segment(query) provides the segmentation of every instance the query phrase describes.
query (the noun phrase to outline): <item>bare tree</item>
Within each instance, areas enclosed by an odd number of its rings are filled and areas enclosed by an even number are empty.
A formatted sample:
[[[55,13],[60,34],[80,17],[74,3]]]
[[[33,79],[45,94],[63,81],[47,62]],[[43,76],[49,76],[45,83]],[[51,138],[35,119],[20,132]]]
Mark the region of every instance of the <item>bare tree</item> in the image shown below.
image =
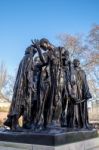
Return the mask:
[[[86,45],[83,46],[82,41],[82,35],[81,34],[73,35],[65,33],[58,36],[58,37],[60,40],[63,46],[70,52],[70,56],[71,58],[78,57],[79,57],[79,54],[80,56],[82,52],[86,49]]]
[[[81,63],[81,64],[83,68],[86,72],[90,81],[90,86],[92,89],[93,93],[96,93],[97,90],[99,94],[99,88],[96,87],[99,87],[99,72],[98,74],[99,68],[99,37],[99,25],[93,25],[88,34],[84,35],[80,34],[72,35],[67,33],[61,34],[58,37],[58,38],[61,42],[62,46],[64,46],[70,53],[70,57],[72,61],[75,57],[76,58],[80,59]],[[94,86],[92,86],[92,83],[94,83]]]
[[[99,50],[99,25],[95,24],[94,24],[91,29],[89,33],[88,38],[89,42],[93,48]]]
[[[93,70],[93,71],[98,83],[99,83],[99,25],[95,24],[94,24],[91,29],[88,35],[88,41],[90,45],[90,46],[93,51],[91,54],[91,55],[90,59],[93,61],[91,61],[94,69]]]
[[[85,67],[90,65],[88,64],[91,64],[92,59],[90,59],[91,57],[90,58],[91,54],[91,50],[90,50],[88,45],[86,43],[83,36],[80,35],[82,34],[72,35],[66,33],[64,34],[59,35],[59,37],[58,37],[64,47],[69,51],[71,60],[74,60],[72,59],[76,58],[80,59],[81,62],[83,62],[82,65],[84,68],[84,69],[88,67]]]
[[[13,78],[12,76],[8,74],[7,69],[4,63],[2,62],[0,65],[0,99],[4,99],[8,101],[9,101],[10,98],[12,94],[13,84],[14,83]]]

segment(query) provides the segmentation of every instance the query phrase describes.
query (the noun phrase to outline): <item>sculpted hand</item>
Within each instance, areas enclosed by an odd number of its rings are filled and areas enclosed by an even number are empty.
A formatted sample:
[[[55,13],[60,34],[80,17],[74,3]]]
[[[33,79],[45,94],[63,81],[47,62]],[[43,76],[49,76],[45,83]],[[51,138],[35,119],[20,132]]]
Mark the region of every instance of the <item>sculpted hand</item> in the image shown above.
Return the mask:
[[[40,47],[40,41],[38,39],[34,39],[33,41],[32,39],[32,42],[35,47],[35,48],[39,49]]]

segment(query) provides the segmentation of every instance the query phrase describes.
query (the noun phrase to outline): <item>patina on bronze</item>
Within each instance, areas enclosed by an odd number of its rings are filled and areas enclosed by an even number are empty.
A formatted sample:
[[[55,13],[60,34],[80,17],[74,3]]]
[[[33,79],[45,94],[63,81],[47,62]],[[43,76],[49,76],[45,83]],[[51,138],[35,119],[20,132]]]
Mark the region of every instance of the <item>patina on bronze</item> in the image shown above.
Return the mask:
[[[91,94],[90,94],[88,85],[85,73],[80,66],[80,62],[76,59],[72,62],[69,57],[69,52],[63,47],[57,47],[50,43],[48,39],[44,38],[40,40],[34,40],[30,46],[26,49],[25,54],[19,65],[19,66],[14,87],[13,92],[12,102],[10,108],[7,119],[4,123],[4,125],[9,127],[12,131],[18,131],[20,128],[18,121],[21,116],[23,117],[23,124],[21,130],[25,131],[24,129],[35,131],[48,130],[48,128],[63,128],[70,129],[70,128],[74,129],[89,128],[88,117],[87,106],[87,102],[90,97],[91,99]]]

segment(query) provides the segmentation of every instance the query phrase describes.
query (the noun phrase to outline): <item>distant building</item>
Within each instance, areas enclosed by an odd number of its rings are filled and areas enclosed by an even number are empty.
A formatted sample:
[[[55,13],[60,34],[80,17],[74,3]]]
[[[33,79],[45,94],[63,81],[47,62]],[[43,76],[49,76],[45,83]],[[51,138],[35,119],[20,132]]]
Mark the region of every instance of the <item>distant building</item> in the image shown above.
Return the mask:
[[[8,101],[4,99],[0,99],[0,125],[2,125],[4,121],[7,117],[8,112],[11,102]]]
[[[4,99],[0,99],[0,110],[4,110],[3,109],[6,111],[7,109],[7,112],[10,106],[11,102],[8,101]]]
[[[92,102],[92,107],[91,107],[88,109],[89,113],[89,117],[90,121],[98,121],[99,123],[99,100],[96,100]]]

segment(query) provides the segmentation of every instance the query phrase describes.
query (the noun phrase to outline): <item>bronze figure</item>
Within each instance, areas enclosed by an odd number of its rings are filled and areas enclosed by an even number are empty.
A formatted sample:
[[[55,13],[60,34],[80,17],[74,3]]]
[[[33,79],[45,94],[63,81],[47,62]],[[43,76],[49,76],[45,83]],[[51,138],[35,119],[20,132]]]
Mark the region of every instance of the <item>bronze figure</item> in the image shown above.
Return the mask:
[[[48,39],[44,38],[40,40],[34,40],[30,46],[26,49],[25,54],[19,65],[19,66],[14,87],[13,92],[12,102],[10,108],[7,119],[4,123],[4,125],[10,127],[10,129],[17,131],[20,127],[18,121],[21,115],[23,118],[23,123],[22,128],[36,130],[46,129],[49,125],[50,127],[54,127],[79,128],[88,128],[89,126],[88,118],[87,101],[91,98],[85,72],[80,66],[80,62],[76,58],[72,63],[69,57],[69,52],[63,47],[57,47],[50,43]]]

